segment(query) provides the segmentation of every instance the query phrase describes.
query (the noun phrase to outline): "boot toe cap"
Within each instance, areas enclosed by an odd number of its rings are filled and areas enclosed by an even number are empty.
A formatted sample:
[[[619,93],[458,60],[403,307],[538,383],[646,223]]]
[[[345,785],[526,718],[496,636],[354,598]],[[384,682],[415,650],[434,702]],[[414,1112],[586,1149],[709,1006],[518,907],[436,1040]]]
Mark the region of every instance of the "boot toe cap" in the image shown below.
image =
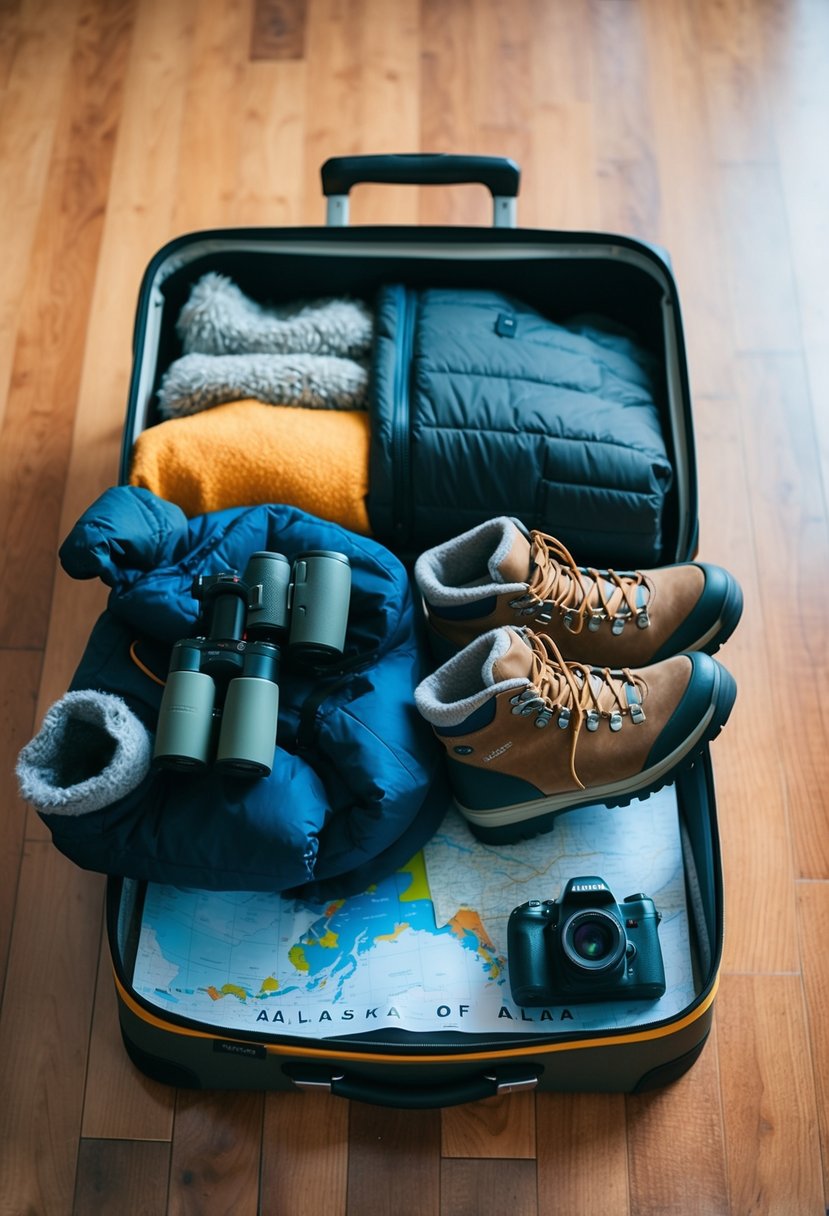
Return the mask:
[[[695,563],[704,576],[702,589],[691,609],[674,632],[664,641],[651,661],[656,662],[671,655],[692,651],[713,654],[733,632],[739,621],[743,606],[743,598],[740,586],[736,579],[730,572],[719,566],[703,563]]]

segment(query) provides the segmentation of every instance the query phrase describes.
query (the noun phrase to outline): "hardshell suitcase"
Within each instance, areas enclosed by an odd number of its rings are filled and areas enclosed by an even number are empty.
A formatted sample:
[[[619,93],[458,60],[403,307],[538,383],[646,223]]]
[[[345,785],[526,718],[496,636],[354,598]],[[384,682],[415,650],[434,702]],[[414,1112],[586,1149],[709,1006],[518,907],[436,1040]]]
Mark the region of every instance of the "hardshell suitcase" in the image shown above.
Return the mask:
[[[384,283],[497,289],[521,298],[551,316],[582,312],[599,313],[629,328],[653,354],[659,368],[661,421],[674,476],[663,513],[662,562],[690,560],[697,545],[696,473],[690,396],[678,295],[668,257],[656,247],[625,236],[515,228],[516,165],[496,158],[429,156],[336,158],[323,166],[323,190],[328,199],[328,226],[321,228],[215,230],[184,235],[162,248],[149,264],[139,294],[134,339],[134,361],[121,461],[121,482],[128,480],[133,446],[140,433],[157,422],[156,395],[163,372],[180,352],[174,324],[191,287],[208,270],[228,275],[254,298],[275,300],[346,293],[368,299]],[[156,1079],[184,1087],[291,1090],[322,1087],[340,1096],[391,1106],[436,1108],[515,1089],[634,1092],[668,1083],[689,1068],[703,1048],[711,1024],[722,946],[723,895],[714,788],[708,749],[651,810],[668,816],[675,828],[676,871],[682,892],[688,990],[681,1006],[664,1015],[657,1006],[628,1022],[593,1018],[588,1031],[563,1008],[536,1015],[502,1002],[495,1031],[466,1030],[435,980],[432,1025],[423,1031],[398,1027],[388,1011],[382,1029],[365,1020],[378,1012],[369,1007],[357,1034],[345,1016],[322,1034],[297,1033],[298,1021],[273,1020],[274,985],[254,994],[261,1007],[249,1026],[193,1018],[169,985],[158,999],[136,988],[134,970],[141,943],[148,884],[114,877],[108,881],[108,928],[122,1033],[128,1054],[142,1071]],[[494,228],[347,226],[348,191],[362,181],[438,184],[478,181],[489,188],[494,200]],[[224,988],[206,985],[215,1006],[228,999],[244,1002],[250,994],[229,983]],[[404,558],[412,556],[411,538],[402,527],[384,540]],[[484,952],[492,980],[505,945],[488,942],[484,925]],[[544,900],[559,891],[527,887],[526,895]],[[633,821],[613,811],[617,831]],[[412,455],[403,443],[398,473]],[[458,531],[449,518],[447,536]]]

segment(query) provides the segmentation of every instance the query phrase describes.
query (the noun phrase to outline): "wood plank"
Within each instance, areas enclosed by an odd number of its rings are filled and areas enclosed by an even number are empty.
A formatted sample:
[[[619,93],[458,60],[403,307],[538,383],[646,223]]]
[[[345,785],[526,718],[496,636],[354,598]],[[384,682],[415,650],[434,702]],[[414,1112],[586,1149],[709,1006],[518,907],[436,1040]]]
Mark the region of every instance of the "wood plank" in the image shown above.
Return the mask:
[[[825,336],[829,328],[829,306],[823,286],[829,274],[829,158],[814,153],[823,140],[829,103],[829,75],[825,70],[825,51],[829,38],[829,10],[825,5],[789,6],[770,0],[761,0],[758,25],[774,142],[779,165],[798,308],[798,320],[807,365],[815,429],[820,445],[825,507],[829,504],[829,412],[825,407],[829,392],[829,360]]]
[[[725,882],[726,932],[724,969],[740,971],[795,971],[799,965],[792,885],[792,857],[784,756],[778,715],[768,713],[766,693],[771,652],[766,614],[774,608],[763,591],[764,545],[757,546],[752,515],[741,402],[736,398],[697,398],[695,409],[699,470],[701,558],[727,566],[738,579],[744,593],[744,614],[737,631],[717,656],[738,681],[737,703],[725,729],[712,747]],[[762,831],[757,831],[757,815],[762,806]]]
[[[298,60],[303,58],[305,51],[305,33],[307,0],[254,0],[254,8],[249,57],[253,60]]]
[[[302,211],[302,171],[304,152],[303,143],[306,66],[299,62],[261,62],[249,66],[245,73],[245,108],[237,124],[237,159],[234,173],[236,184],[233,213],[234,223],[244,226],[290,226],[321,219],[320,213],[306,218]]]
[[[0,177],[0,212],[14,237],[4,243],[3,274],[0,278],[0,426],[4,416],[18,330],[19,318],[42,204],[49,177],[49,168],[73,46],[79,0],[70,0],[57,7],[48,2],[22,5],[13,0],[0,10],[0,75],[3,81],[0,96],[0,161],[6,170]]]
[[[763,56],[763,24],[751,10],[739,0],[725,0],[716,6],[704,0],[695,0],[690,6],[690,16],[695,25],[700,49],[699,63],[705,85],[708,110],[708,130],[715,159],[722,163],[776,163],[777,153],[772,130],[768,91],[766,87]]]
[[[826,1014],[829,1003],[829,955],[825,946],[829,938],[829,883],[824,882],[801,882],[797,884],[797,900],[802,958],[802,976],[805,993],[809,1035],[809,1041],[816,1092],[825,1195],[829,1198],[829,1025]]]
[[[4,584],[14,563],[23,562],[29,576],[19,582],[13,604],[0,601],[0,643],[10,646],[42,646],[46,635],[58,526],[71,438],[72,415],[80,381],[81,356],[107,197],[127,49],[131,34],[133,0],[114,3],[85,0],[79,20],[44,201],[40,216],[27,289],[23,296],[10,392],[0,444],[0,576]]]
[[[742,1213],[766,1212],[824,1216],[825,1209],[814,1084],[799,976],[726,975],[721,988],[717,1014],[722,1105],[731,1211]]]
[[[498,72],[497,51],[505,39],[501,5],[492,10],[499,20],[496,30],[490,29],[488,12],[472,0],[447,5],[440,0],[424,0],[421,9],[421,99],[420,141],[424,151],[444,153],[468,153],[511,156],[520,163],[526,161],[525,144],[518,117],[527,104],[524,84],[513,103],[494,82]],[[492,206],[489,194],[481,186],[432,188],[421,191],[418,216],[421,224],[492,225]],[[487,125],[477,120],[476,104],[483,104],[488,84],[497,89],[500,100]],[[511,60],[525,63],[527,78],[531,68],[525,50],[517,43],[510,52]],[[486,54],[481,58],[481,48],[487,46]]]
[[[80,871],[47,844],[31,841],[25,848],[15,909],[15,918],[0,1025],[0,1175],[3,1179],[0,1210],[5,1216],[26,1212],[57,1214],[71,1211],[88,1044],[102,916],[103,879]]]
[[[741,420],[758,567],[762,574],[763,617],[767,641],[767,688],[773,689],[773,719],[778,738],[778,752],[791,823],[796,872],[801,877],[829,877],[829,837],[825,830],[824,792],[829,786],[829,757],[825,745],[822,689],[829,664],[829,625],[826,613],[825,571],[829,563],[829,528],[822,504],[822,479],[802,358],[795,354],[746,357],[738,361]],[[770,579],[786,592],[771,595]]]
[[[669,1087],[626,1099],[631,1208],[639,1216],[707,1216],[729,1210],[722,1114],[720,1105],[717,1036],[714,1028],[700,1058],[685,1075]]]
[[[166,1211],[170,1148],[168,1143],[121,1140],[98,1140],[82,1139],[79,1149],[77,1182],[72,1216],[145,1216]]]
[[[196,18],[186,33],[190,51],[177,162],[177,179],[174,189],[173,227],[176,232],[235,225],[237,143],[236,130],[245,108],[244,79],[248,56],[250,10],[247,5],[227,3],[223,0],[203,0],[197,5]]]
[[[722,165],[717,172],[718,192],[723,218],[724,245],[723,250],[736,350],[742,353],[759,352],[799,351],[801,342],[797,301],[789,245],[789,231],[778,166],[774,164],[739,163]]]
[[[21,0],[0,0],[0,98],[8,86],[10,68],[16,53],[21,35],[21,23],[20,18]]]
[[[119,1028],[117,1003],[107,933],[102,936],[90,1042],[81,1134],[88,1141],[115,1140],[133,1141],[146,1140],[169,1141],[172,1137],[176,1093],[174,1089],[149,1079],[131,1063],[124,1047]]]
[[[345,1216],[347,1199],[349,1104],[325,1094],[270,1094],[266,1095],[262,1151],[261,1186],[262,1216],[280,1216],[284,1212],[296,1216],[317,1216],[322,1211],[328,1216]]]
[[[440,1112],[397,1110],[355,1102],[350,1109],[347,1216],[379,1216],[392,1212],[397,1216],[438,1216],[440,1209]]]
[[[629,1211],[625,1102],[622,1094],[563,1094],[545,1093],[536,1096],[537,1150],[539,1216],[550,1216],[562,1212],[602,1212],[604,1216],[626,1216]]]
[[[13,774],[19,751],[34,734],[34,710],[42,656],[36,651],[0,651],[0,772]],[[4,782],[0,803],[0,1003],[2,998],[13,927],[13,921],[26,821],[26,807],[17,793],[16,782],[13,778]]]
[[[445,1109],[441,1116],[442,1154],[443,1158],[531,1158],[535,1156],[535,1099],[533,1093],[520,1094],[516,1093]]]
[[[89,504],[117,478],[120,443],[131,363],[131,339],[138,289],[147,261],[173,235],[172,216],[175,198],[179,142],[192,31],[188,4],[170,4],[163,0],[143,0],[137,18],[123,86],[123,101],[93,293],[86,328],[85,349],[74,424],[67,485],[63,498],[58,536],[62,539]],[[97,580],[79,583],[60,573],[55,581],[38,716],[66,690],[93,624],[105,605],[108,592]]]
[[[595,173],[596,149],[595,114],[592,105],[579,101],[546,104],[538,107],[531,128],[532,144],[527,159],[533,171],[523,174],[518,204],[518,222],[520,226],[585,231],[600,229],[600,191]]]
[[[264,1095],[252,1093],[225,1093],[180,1091],[177,1100],[171,1163],[168,1213],[172,1216],[183,1216],[190,1213],[199,1216],[206,1212],[231,1212],[236,1216],[258,1213],[259,1173]]]
[[[441,1168],[441,1216],[501,1216],[505,1211],[514,1216],[535,1216],[538,1211],[536,1166],[534,1161],[521,1161],[513,1159],[491,1160],[443,1160]]]
[[[527,21],[531,36],[533,64],[532,83],[532,96],[535,107],[539,106],[576,103],[593,106],[595,79],[593,73],[592,48],[596,35],[590,0],[571,0],[566,6],[551,4],[546,0],[532,0],[528,10],[522,10],[521,19]],[[538,112],[535,108],[529,121],[534,122]],[[555,156],[555,147],[550,152]]]
[[[600,220],[603,228],[652,240],[659,239],[661,224],[659,171],[653,148],[652,108],[648,91],[650,60],[642,9],[639,5],[604,3],[600,0],[591,0],[590,11],[592,28],[594,103],[601,114],[601,122],[596,124],[597,169],[600,186]]]
[[[306,121],[303,206],[305,223],[324,223],[324,205],[321,197],[319,171],[324,160],[333,155],[405,152],[417,148],[419,135],[418,77],[419,69],[418,7],[412,0],[404,0],[390,7],[381,0],[354,0],[348,5],[339,0],[319,0],[309,10],[307,70],[305,96]],[[410,188],[365,184],[352,191],[352,223],[413,223],[417,219],[418,192]]]
[[[732,327],[723,254],[723,236],[711,190],[711,178],[714,167],[708,121],[710,105],[705,92],[700,61],[704,49],[693,20],[693,8],[682,0],[644,0],[643,9],[650,93],[659,103],[651,105],[654,153],[658,160],[661,204],[658,232],[650,235],[661,240],[671,256],[683,314],[692,396],[728,397],[734,392]]]

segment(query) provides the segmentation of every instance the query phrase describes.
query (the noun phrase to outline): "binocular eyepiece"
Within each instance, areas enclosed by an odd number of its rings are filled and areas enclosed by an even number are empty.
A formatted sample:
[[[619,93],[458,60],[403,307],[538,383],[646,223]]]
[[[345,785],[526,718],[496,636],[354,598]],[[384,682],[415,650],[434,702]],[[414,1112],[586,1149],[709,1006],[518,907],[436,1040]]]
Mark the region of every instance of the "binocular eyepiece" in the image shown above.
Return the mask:
[[[269,775],[273,765],[279,698],[279,679],[283,645],[289,659],[313,668],[335,662],[343,654],[351,590],[351,570],[347,555],[333,551],[311,551],[299,554],[292,563],[280,552],[256,552],[249,559],[242,578],[233,570],[195,579],[192,593],[203,604],[205,634],[175,642],[159,714],[153,759],[160,767],[190,772],[206,766],[214,752],[217,769],[254,777]]]

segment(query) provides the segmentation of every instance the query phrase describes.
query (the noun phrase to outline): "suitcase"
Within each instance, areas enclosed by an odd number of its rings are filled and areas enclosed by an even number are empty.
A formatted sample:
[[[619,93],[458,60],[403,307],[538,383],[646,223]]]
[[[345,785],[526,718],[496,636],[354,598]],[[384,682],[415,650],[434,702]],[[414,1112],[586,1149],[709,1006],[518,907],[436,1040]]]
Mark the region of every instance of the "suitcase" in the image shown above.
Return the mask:
[[[133,445],[140,432],[158,421],[154,398],[164,371],[179,353],[174,323],[193,283],[208,270],[226,274],[252,295],[267,298],[266,284],[279,283],[284,298],[350,294],[369,298],[380,285],[394,280],[417,286],[435,283],[509,291],[543,311],[599,312],[631,328],[660,357],[662,423],[674,475],[664,518],[664,562],[690,560],[697,545],[696,473],[690,395],[677,287],[665,251],[627,236],[523,229],[514,226],[519,168],[500,158],[439,156],[338,157],[322,166],[323,191],[329,203],[326,228],[217,230],[184,235],[162,248],[150,262],[140,288],[134,336],[134,361],[121,457],[120,480],[127,482]],[[711,757],[707,751],[666,793],[668,810],[650,807],[675,827],[675,876],[682,889],[681,925],[686,986],[681,1006],[662,1014],[657,1006],[628,1020],[572,1017],[567,1007],[526,1013],[502,998],[496,1026],[467,1030],[461,1023],[464,1006],[441,1000],[439,978],[434,979],[432,1021],[422,1029],[396,1025],[397,1009],[385,1010],[384,1028],[373,1028],[369,1007],[358,1032],[345,1020],[322,1033],[298,1032],[297,1018],[274,1022],[272,990],[256,993],[260,1009],[252,1024],[194,1017],[187,1000],[135,986],[136,961],[146,954],[145,913],[159,893],[132,879],[108,879],[107,922],[123,1041],[136,1067],[155,1079],[181,1087],[284,1090],[323,1089],[342,1097],[397,1107],[442,1107],[514,1090],[638,1092],[670,1082],[690,1068],[705,1044],[713,1013],[722,945],[723,895]],[[421,184],[482,183],[493,196],[493,228],[347,226],[349,192],[358,182]],[[214,1004],[251,997],[228,983],[226,991],[207,985]],[[499,864],[492,848],[473,860],[483,873]],[[479,950],[478,962],[502,957],[504,942]],[[527,897],[545,900],[560,894],[537,883]],[[631,808],[648,810],[649,798]]]

